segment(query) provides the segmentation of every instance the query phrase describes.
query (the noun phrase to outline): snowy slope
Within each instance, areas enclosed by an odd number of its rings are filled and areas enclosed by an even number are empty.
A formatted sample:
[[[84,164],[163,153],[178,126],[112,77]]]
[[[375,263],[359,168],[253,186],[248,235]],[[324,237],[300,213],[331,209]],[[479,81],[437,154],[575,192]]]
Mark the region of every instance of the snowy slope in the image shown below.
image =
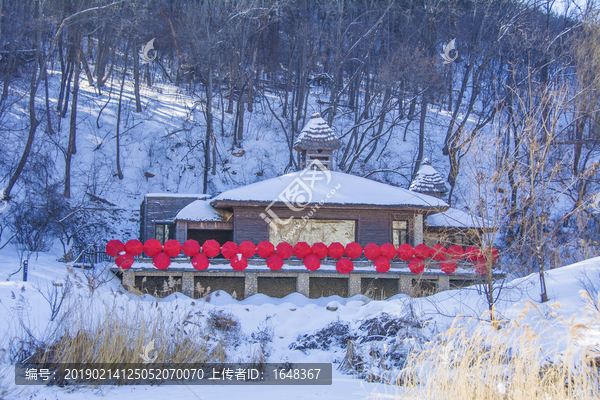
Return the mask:
[[[223,310],[233,315],[240,323],[242,337],[249,338],[253,332],[267,325],[272,329],[273,339],[269,346],[269,362],[338,362],[345,356],[345,350],[336,344],[326,349],[294,350],[290,348],[301,336],[316,337],[316,332],[334,324],[347,324],[354,332],[365,319],[387,314],[398,318],[413,315],[420,321],[428,321],[425,327],[412,334],[406,343],[418,346],[420,342],[446,330],[458,315],[463,315],[460,320],[475,327],[488,308],[481,293],[474,287],[444,292],[427,298],[412,299],[402,294],[384,301],[370,300],[361,295],[346,299],[335,296],[329,298],[309,299],[299,294],[292,294],[281,300],[258,294],[239,302],[224,292],[212,293],[208,302],[191,299],[178,293],[159,300],[147,295],[138,297],[120,290],[120,283],[115,279],[103,285],[90,298],[85,285],[75,291],[89,301],[89,306],[82,303],[79,307],[91,307],[101,313],[105,304],[114,304],[118,307],[153,309],[155,304],[163,314],[173,313],[183,318],[188,310]],[[570,325],[564,321],[585,322],[589,319],[583,313],[586,304],[579,295],[582,278],[594,279],[600,275],[600,257],[548,272],[546,278],[550,302],[539,304],[539,278],[535,275],[508,282],[503,290],[495,311],[505,320],[518,319],[522,323],[531,323],[543,337],[542,357],[550,359],[573,344],[568,335]],[[137,398],[169,399],[176,396],[182,399],[209,398],[237,399],[242,393],[245,399],[293,398],[361,399],[375,390],[383,393],[391,391],[383,385],[369,384],[351,376],[340,374],[335,363],[333,386],[271,387],[211,387],[203,386],[181,387],[114,387],[67,389],[56,387],[19,387],[19,397],[73,399],[101,397],[114,399]],[[8,273],[17,269],[17,258],[13,249],[7,248],[1,251],[0,315],[4,347],[7,339],[22,334],[20,320],[35,334],[42,336],[45,329],[53,327],[49,320],[49,306],[40,294],[52,283],[64,281],[69,274],[72,279],[84,282],[81,269],[70,274],[52,253],[44,253],[31,262],[28,283],[20,282],[20,273],[7,280]],[[600,331],[593,326],[579,344],[600,344]],[[236,359],[243,359],[249,355],[250,346],[245,342],[231,352]]]

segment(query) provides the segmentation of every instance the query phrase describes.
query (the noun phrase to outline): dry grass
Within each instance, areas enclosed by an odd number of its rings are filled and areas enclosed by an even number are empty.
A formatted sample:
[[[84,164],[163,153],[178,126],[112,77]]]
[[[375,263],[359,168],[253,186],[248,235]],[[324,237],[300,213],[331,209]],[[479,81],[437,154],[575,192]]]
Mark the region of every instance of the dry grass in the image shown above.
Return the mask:
[[[193,363],[222,362],[227,360],[225,352],[227,341],[220,341],[221,337],[202,322],[202,306],[191,307],[185,310],[175,308],[172,312],[164,310],[155,303],[130,301],[129,305],[107,304],[103,307],[92,307],[91,303],[86,306],[75,300],[58,323],[58,328],[49,339],[45,339],[42,345],[38,345],[29,352],[27,362],[59,364],[60,363],[105,363],[109,364],[140,363],[146,346],[153,340],[155,349],[149,356],[156,357],[155,363]]]
[[[569,323],[568,329],[571,346],[551,362],[542,354],[543,340],[539,330],[522,322],[525,312],[516,320],[505,322],[498,331],[493,324],[483,324],[474,333],[464,325],[456,323],[443,335],[424,350],[412,354],[400,374],[396,374],[392,383],[398,385],[396,398],[409,399],[507,399],[516,400],[545,399],[600,399],[599,374],[600,358],[597,350],[577,345],[589,329],[600,322],[597,310],[592,322],[588,325]],[[377,393],[370,398],[380,398]]]

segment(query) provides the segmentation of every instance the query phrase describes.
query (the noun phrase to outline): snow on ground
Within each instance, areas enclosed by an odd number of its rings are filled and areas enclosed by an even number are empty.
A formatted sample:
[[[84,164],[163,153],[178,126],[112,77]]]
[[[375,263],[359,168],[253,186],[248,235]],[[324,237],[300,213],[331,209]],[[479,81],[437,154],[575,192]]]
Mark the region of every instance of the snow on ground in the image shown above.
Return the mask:
[[[346,353],[339,345],[332,345],[329,349],[293,350],[289,347],[302,335],[310,335],[336,321],[349,324],[354,330],[362,320],[386,313],[397,318],[413,313],[420,321],[428,321],[421,334],[430,339],[447,329],[458,314],[466,315],[462,321],[475,325],[488,308],[484,298],[475,287],[449,291],[425,298],[412,299],[404,295],[397,295],[385,301],[375,301],[359,295],[346,299],[335,296],[317,299],[309,299],[297,293],[278,299],[259,294],[240,301],[231,298],[226,292],[211,293],[209,302],[191,299],[179,293],[157,300],[150,295],[138,296],[123,292],[116,278],[97,289],[92,298],[92,307],[101,309],[104,304],[151,307],[157,303],[164,313],[195,309],[227,311],[239,320],[243,336],[247,337],[267,323],[273,328],[273,339],[270,345],[268,362],[339,362]],[[337,370],[338,364],[334,364],[333,386],[283,386],[253,387],[223,386],[103,387],[99,388],[19,387],[19,398],[46,399],[91,399],[95,398],[118,399],[172,399],[234,399],[261,400],[275,398],[303,399],[310,398],[339,399],[363,399],[373,392],[393,393],[394,389],[385,385],[365,382],[350,375],[345,375]],[[531,304],[535,305],[521,321],[534,325],[543,338],[544,357],[551,359],[570,345],[568,321],[574,316],[576,322],[586,321],[583,312],[586,304],[579,295],[582,279],[597,280],[600,276],[600,257],[547,272],[546,280],[550,302],[539,303],[539,277],[533,275],[506,283],[495,311],[505,319],[518,319],[521,312]],[[58,257],[51,251],[31,258],[28,282],[21,282],[21,272],[9,278],[9,274],[18,269],[17,252],[8,245],[0,254],[0,335],[5,349],[7,339],[14,336],[19,329],[19,320],[23,321],[34,334],[42,336],[49,323],[50,307],[41,294],[54,282],[64,281],[69,274],[64,264],[56,261]],[[582,344],[600,344],[600,330],[593,329],[588,331]],[[248,355],[249,346],[243,344],[231,352],[236,359],[242,359]],[[72,279],[84,281],[81,270],[75,269]],[[86,295],[87,288],[83,286],[75,291]]]

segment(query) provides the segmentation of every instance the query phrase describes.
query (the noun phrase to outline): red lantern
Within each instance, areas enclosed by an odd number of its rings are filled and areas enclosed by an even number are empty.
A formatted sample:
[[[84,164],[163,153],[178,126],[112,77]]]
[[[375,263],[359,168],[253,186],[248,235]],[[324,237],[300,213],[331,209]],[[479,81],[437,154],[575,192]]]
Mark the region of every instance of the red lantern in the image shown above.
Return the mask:
[[[168,268],[170,264],[170,258],[166,253],[162,252],[159,253],[153,257],[153,263],[156,268],[162,270],[164,270]]]
[[[401,245],[400,245],[397,251],[397,254],[400,259],[404,261],[408,261],[409,260],[413,257],[414,253],[414,249],[413,248],[410,244],[406,243]]]
[[[131,267],[134,261],[134,256],[131,254],[127,253],[118,256],[115,261],[116,265],[121,268],[124,269]]]
[[[257,249],[257,254],[262,258],[267,258],[274,253],[275,249],[272,243],[268,241],[263,241],[258,244],[256,251]]]
[[[428,246],[424,244],[418,244],[414,249],[414,257],[418,259],[423,260],[429,258],[431,254],[431,252]]]
[[[374,264],[378,273],[386,273],[390,268],[390,263],[389,259],[384,256],[379,256],[374,260]]]
[[[210,240],[205,241],[203,245],[202,246],[202,252],[208,257],[216,257],[220,252],[220,247],[219,243],[215,240],[214,239],[210,239]]]
[[[177,257],[181,252],[181,245],[178,240],[173,239],[171,239],[164,243],[163,250],[169,257]]]
[[[480,252],[478,248],[473,246],[470,246],[466,248],[464,255],[466,260],[470,261],[471,262],[475,262],[480,255]]]
[[[446,249],[443,245],[439,244],[435,244],[431,249],[431,257],[436,261],[445,261],[447,258],[447,251]]]
[[[347,256],[351,259],[355,259],[359,257],[360,257],[363,252],[362,248],[359,244],[355,242],[352,242],[347,245],[346,246],[345,251]]]
[[[320,258],[318,259],[323,259],[327,256],[328,250],[327,246],[323,243],[319,242],[318,243],[314,243],[312,247],[311,248],[311,254],[313,254]]]
[[[163,248],[161,242],[156,239],[148,239],[144,244],[143,249],[145,254],[150,257],[154,257],[155,256],[161,252]]]
[[[190,257],[193,257],[199,253],[201,249],[200,245],[196,240],[188,239],[190,240],[186,240],[183,244],[182,247],[184,254]]]
[[[441,262],[440,265],[441,270],[445,273],[448,274],[454,273],[456,270],[456,263],[454,262]]]
[[[415,273],[416,274],[420,274],[424,272],[424,265],[423,260],[422,260],[418,258],[414,258],[409,261],[409,262],[408,266],[411,272]]]
[[[290,258],[293,254],[293,249],[291,245],[289,243],[285,242],[281,242],[277,245],[276,249],[276,253],[283,259],[287,259]]]
[[[452,245],[448,248],[447,252],[451,259],[454,260],[460,260],[463,256],[464,252],[461,246],[456,245]]]
[[[112,240],[107,243],[106,248],[106,254],[110,256],[110,257],[114,257],[118,256],[121,252],[125,251],[125,247],[121,241],[117,240]]]
[[[393,259],[396,256],[397,252],[395,246],[389,243],[385,243],[380,246],[380,254],[389,260]]]
[[[238,247],[236,243],[229,241],[222,245],[221,254],[227,259],[232,259],[238,252]]]
[[[244,241],[238,246],[239,251],[244,257],[249,258],[255,255],[256,253],[256,247],[252,242],[248,241]]]
[[[297,258],[302,259],[306,258],[307,256],[311,254],[311,249],[309,245],[305,242],[298,242],[293,248],[294,254]]]
[[[278,254],[272,254],[272,255],[268,257],[266,262],[268,267],[272,270],[274,271],[279,270],[281,269],[284,263],[283,258]]]
[[[350,259],[346,258],[340,258],[336,263],[336,269],[339,273],[346,274],[347,274],[353,271],[353,263]]]
[[[365,246],[364,250],[364,254],[367,259],[372,260],[373,260],[380,256],[380,249],[378,245],[374,243],[370,243]]]
[[[194,255],[191,261],[193,267],[196,269],[201,271],[207,269],[209,266],[209,261],[206,255],[201,253],[197,253],[199,254]]]
[[[248,265],[247,259],[241,254],[238,253],[233,256],[230,260],[230,264],[235,271],[243,271]]]
[[[139,240],[135,239],[130,239],[125,245],[125,252],[132,255],[133,256],[137,256],[141,254],[143,250],[143,245]]]
[[[313,254],[310,254],[305,257],[304,258],[304,264],[307,269],[311,271],[316,271],[320,266],[321,261],[320,260],[317,256]]]

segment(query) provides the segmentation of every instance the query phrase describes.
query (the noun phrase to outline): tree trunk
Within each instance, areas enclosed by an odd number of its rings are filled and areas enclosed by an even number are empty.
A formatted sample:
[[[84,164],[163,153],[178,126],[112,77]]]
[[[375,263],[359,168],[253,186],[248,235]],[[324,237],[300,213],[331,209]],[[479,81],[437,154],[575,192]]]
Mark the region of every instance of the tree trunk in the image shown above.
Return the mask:
[[[29,107],[29,127],[28,138],[20,160],[14,172],[10,178],[7,186],[4,191],[4,199],[9,201],[11,191],[23,170],[31,151],[37,128],[40,122],[36,119],[35,108],[35,99],[40,80],[37,72],[40,55],[41,39],[41,33],[39,29],[36,40],[36,59],[32,67],[32,72],[30,84]],[[43,64],[45,65],[46,60],[43,60]]]
[[[417,158],[415,164],[413,172],[413,179],[417,173],[420,167],[421,163],[423,159],[424,150],[425,130],[425,121],[427,113],[428,99],[427,90],[423,95],[421,109],[420,121],[419,132],[419,142]]]
[[[123,76],[120,89],[119,97],[117,114],[116,133],[116,164],[118,177],[121,181],[123,179],[123,175],[120,164],[120,127],[122,104],[122,98],[127,71],[128,57],[128,48],[125,53],[124,66]]]
[[[65,172],[65,182],[64,197],[69,198],[71,197],[70,179],[70,175],[72,156],[77,153],[76,144],[76,127],[77,105],[79,85],[80,69],[81,71],[79,57],[80,50],[78,50],[77,58],[75,56],[75,68],[74,66],[75,74],[74,81],[73,98],[71,107],[70,124],[70,132],[67,152]],[[77,49],[81,49],[79,45]]]
[[[207,193],[208,185],[208,172],[210,168],[210,150],[211,139],[213,142],[213,153],[214,151],[214,138],[213,125],[212,102],[213,91],[212,68],[212,55],[209,49],[208,60],[208,64],[206,92],[206,130],[204,148],[204,162],[203,185],[203,194]],[[215,168],[213,163],[213,169]]]
[[[139,68],[139,56],[136,43],[134,41],[133,48],[133,64],[134,86],[134,91],[136,107],[136,112],[139,113],[142,111],[140,95],[140,91]]]

